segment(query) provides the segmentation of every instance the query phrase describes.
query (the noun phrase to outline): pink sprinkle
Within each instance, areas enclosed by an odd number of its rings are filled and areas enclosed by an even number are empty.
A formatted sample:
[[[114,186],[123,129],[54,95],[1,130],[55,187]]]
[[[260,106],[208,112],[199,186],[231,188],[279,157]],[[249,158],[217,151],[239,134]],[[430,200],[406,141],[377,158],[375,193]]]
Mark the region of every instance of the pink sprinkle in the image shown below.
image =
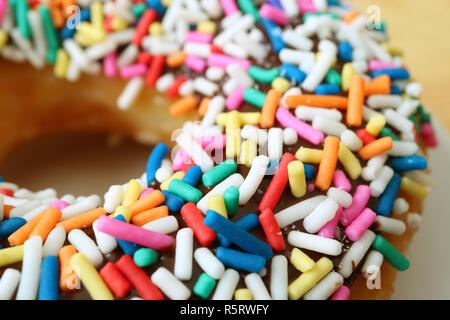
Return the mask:
[[[143,76],[147,71],[147,66],[144,64],[132,64],[134,65],[129,65],[124,67],[120,70],[120,74],[122,78],[126,79],[130,79],[137,76]]]
[[[313,192],[315,189],[315,185],[313,184],[308,184],[307,187],[307,191],[309,192]]]
[[[111,78],[116,76],[117,74],[117,68],[116,66],[117,54],[114,52],[111,53],[105,56],[105,57],[103,60],[103,67],[105,76],[106,76]]]
[[[435,135],[432,125],[429,123],[423,123],[421,126],[421,134],[423,139],[427,146],[434,148],[438,146],[438,141]]]
[[[268,4],[263,4],[260,9],[259,12],[260,16],[268,19],[283,27],[289,24],[289,19],[285,13],[281,10]]]
[[[341,217],[340,221],[343,226],[347,226],[360,214],[367,204],[370,198],[371,194],[371,190],[369,186],[365,185],[359,185],[356,189],[352,199],[352,203],[349,207],[344,209]]]
[[[154,191],[154,189],[150,187],[146,188],[141,192],[141,193],[139,197],[139,199],[143,198],[144,197],[153,191]]]
[[[299,136],[304,139],[316,145],[320,144],[324,138],[324,134],[320,131],[314,128],[308,124],[298,119],[293,115],[285,108],[278,108],[276,115],[276,119],[285,127],[291,128],[296,131]]]
[[[335,292],[331,298],[331,300],[348,300],[350,293],[350,289],[346,286],[345,285],[341,285]]]
[[[190,31],[186,36],[185,38],[185,42],[189,42],[206,43],[211,43],[213,39],[213,37],[211,34],[198,32],[194,31]]]
[[[65,201],[61,200],[57,200],[53,201],[50,205],[50,207],[57,208],[55,209],[61,210],[71,205]]]
[[[336,187],[348,192],[350,191],[352,187],[350,182],[347,178],[345,174],[342,170],[337,170],[334,172],[333,179],[333,185]]]
[[[242,104],[244,102],[243,93],[245,89],[245,87],[240,86],[229,95],[226,100],[226,104],[227,110],[235,110],[239,108]]]
[[[334,236],[339,221],[341,217],[342,211],[342,207],[340,204],[339,207],[333,219],[329,221],[318,231],[318,235],[322,237],[332,239]]]
[[[239,11],[239,10],[235,1],[236,0],[220,0],[221,6],[226,16],[231,15]]]
[[[312,0],[299,0],[298,2],[298,6],[301,13],[306,13],[315,12],[317,11],[314,5]]]
[[[357,241],[361,236],[374,222],[377,214],[368,208],[365,208],[353,221],[345,230],[347,237],[352,241]]]
[[[252,64],[249,60],[234,58],[226,55],[213,53],[209,56],[208,61],[208,65],[213,66],[219,67],[224,69],[230,64],[238,64],[246,71],[249,69]]]
[[[219,150],[225,148],[226,142],[226,135],[221,135],[217,136],[208,136],[195,139],[202,147],[206,151]],[[186,152],[181,148],[177,153],[174,158],[172,167],[174,171],[180,171],[185,164],[194,164],[194,162]]]
[[[376,71],[382,69],[398,68],[399,66],[392,64],[383,62],[378,60],[373,59],[369,61],[368,65],[369,69],[371,72]]]
[[[109,218],[105,216],[101,216],[97,223],[97,229],[116,238],[117,238],[157,250],[163,249],[171,246],[174,241],[174,239],[170,236],[149,230],[118,220]]]
[[[1,25],[4,15],[7,5],[7,0],[0,0],[0,23]]]
[[[205,70],[207,66],[205,61],[202,59],[198,57],[193,56],[189,56],[185,59],[185,63],[190,69],[195,71],[199,73],[204,73]]]

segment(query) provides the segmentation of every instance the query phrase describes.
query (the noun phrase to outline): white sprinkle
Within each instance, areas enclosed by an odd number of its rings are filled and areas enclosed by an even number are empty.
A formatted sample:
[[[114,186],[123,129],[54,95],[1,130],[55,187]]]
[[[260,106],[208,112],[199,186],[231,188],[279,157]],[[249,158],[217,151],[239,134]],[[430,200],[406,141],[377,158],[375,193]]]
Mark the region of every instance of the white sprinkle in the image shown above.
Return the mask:
[[[43,257],[52,256],[58,256],[58,252],[62,247],[63,246],[66,239],[66,233],[64,227],[60,226],[57,226],[49,233],[45,242],[43,246]]]
[[[202,247],[195,250],[194,254],[194,258],[202,270],[206,273],[211,277],[215,279],[220,279],[225,271],[224,265],[222,263],[207,247]]]
[[[244,278],[245,282],[245,284],[250,291],[254,300],[271,300],[271,297],[265,285],[260,276],[256,273],[250,273]]]
[[[338,271],[344,278],[348,278],[352,274],[354,270],[362,260],[365,254],[369,249],[371,245],[375,238],[375,234],[370,230],[366,230],[362,236],[358,240],[353,243],[348,251],[344,255],[338,267]]]
[[[342,251],[342,243],[336,240],[322,237],[317,235],[311,234],[306,233],[298,231],[290,231],[288,235],[288,243],[293,246],[329,255],[334,256],[340,255]]]
[[[190,290],[167,269],[163,267],[159,267],[152,275],[151,278],[152,282],[170,299],[175,300],[187,300],[191,295]]]
[[[21,275],[20,271],[17,270],[12,268],[7,268],[4,272],[1,278],[0,283],[0,300],[8,300],[12,299],[14,293],[20,281]]]
[[[236,288],[240,278],[239,274],[236,270],[232,269],[227,269],[219,281],[216,288],[214,295],[212,296],[212,300],[232,300],[234,292]]]
[[[95,243],[85,232],[79,229],[74,229],[69,232],[68,237],[69,242],[75,247],[77,251],[84,254],[87,258],[95,267],[99,267],[103,261],[103,256]]]
[[[272,299],[277,300],[288,300],[288,262],[286,257],[282,255],[277,255],[272,258],[271,267],[271,278],[270,287]]]
[[[175,252],[174,275],[179,279],[185,281],[190,280],[192,275],[193,248],[193,233],[192,229],[188,228],[184,228],[179,230],[176,236],[176,248]]]
[[[262,155],[258,155],[253,161],[250,169],[247,176],[244,181],[239,188],[239,205],[246,205],[251,198],[255,193],[265,175],[266,170],[269,163],[269,157]]]
[[[120,95],[117,101],[117,105],[119,109],[123,110],[127,110],[128,109],[132,106],[143,87],[144,83],[144,79],[141,77],[135,77],[128,81],[128,82],[125,88]]]
[[[162,234],[169,234],[177,231],[179,226],[176,217],[172,215],[164,217],[163,217],[159,219],[149,222],[142,226],[142,228],[156,232]]]
[[[20,282],[17,292],[16,299],[19,300],[35,300],[37,297],[39,285],[39,277],[41,265],[42,253],[42,240],[40,236],[35,236],[25,241],[24,245],[24,249],[21,275]]]
[[[280,228],[284,228],[293,223],[304,218],[308,215],[322,202],[327,198],[323,195],[319,195],[302,201],[287,208],[275,214],[275,218]]]

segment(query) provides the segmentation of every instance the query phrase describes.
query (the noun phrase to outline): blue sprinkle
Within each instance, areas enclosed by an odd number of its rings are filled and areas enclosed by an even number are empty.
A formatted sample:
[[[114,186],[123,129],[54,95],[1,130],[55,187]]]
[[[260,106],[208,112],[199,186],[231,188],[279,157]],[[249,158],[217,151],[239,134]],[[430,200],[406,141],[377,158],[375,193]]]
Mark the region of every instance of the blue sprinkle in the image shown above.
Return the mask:
[[[402,93],[402,91],[400,87],[394,84],[392,86],[391,84],[390,90],[390,94],[395,95],[401,95]]]
[[[339,94],[340,90],[340,88],[338,85],[332,84],[321,84],[317,86],[315,92],[316,95],[335,95]]]
[[[0,223],[0,239],[3,239],[8,237],[17,230],[27,223],[27,222],[24,218],[20,217],[14,217],[9,219],[5,220]]]
[[[4,182],[5,181],[3,177],[0,176],[0,182]]]
[[[257,228],[260,224],[259,219],[257,215],[253,213],[248,213],[241,218],[235,221],[234,223],[239,227],[247,231],[248,232],[250,232]],[[228,247],[232,244],[227,238],[223,236],[219,233],[216,233],[216,238],[221,246],[224,247]]]
[[[128,241],[116,238],[117,243],[121,248],[124,252],[124,253],[133,257],[134,253],[139,249],[142,247],[139,245]],[[122,216],[124,215],[117,215],[114,219],[127,223],[126,219]]]
[[[284,42],[282,39],[282,31],[280,27],[278,25],[271,21],[267,19],[263,18],[261,18],[261,22],[272,45],[273,49],[277,54],[283,49],[286,47]]]
[[[383,192],[380,196],[377,203],[376,210],[377,213],[384,216],[389,216],[391,212],[398,192],[400,188],[401,181],[401,177],[398,173],[394,173],[394,174],[390,181]]]
[[[284,9],[282,5],[279,1],[280,0],[269,0],[266,2],[272,6],[284,11]]]
[[[59,300],[59,259],[55,256],[48,256],[42,259],[40,274],[38,300]]]
[[[60,35],[62,39],[74,38],[73,37],[76,32],[78,30],[72,26],[72,24],[65,23],[63,28],[60,31]],[[80,18],[79,16],[80,21],[90,21],[90,9],[88,8],[84,8],[80,10]],[[72,22],[75,23],[75,21]]]
[[[157,12],[158,16],[161,17],[165,14],[166,9],[162,4],[160,0],[147,0],[147,6],[153,9]]]
[[[292,81],[293,79],[297,85],[303,82],[306,77],[306,73],[301,70],[296,66],[291,64],[285,63],[283,63],[280,68],[280,76],[287,78]]]
[[[162,204],[162,205],[166,205],[169,209],[170,211],[175,212],[179,212],[184,204],[184,200],[181,198],[173,194],[168,191],[164,190],[162,190],[163,195],[165,196],[165,200]]]
[[[162,160],[164,159],[168,152],[168,147],[166,144],[162,143],[158,143],[154,148],[151,153],[147,163],[146,168],[147,182],[149,186],[153,183],[155,176],[156,171],[161,167]]]
[[[313,165],[309,164],[304,164],[305,179],[308,180],[312,179],[314,177],[315,173],[315,167]]]
[[[427,159],[421,156],[409,156],[407,157],[393,157],[390,162],[391,164],[392,169],[396,171],[400,171],[400,172],[412,170],[423,170],[427,168]]]
[[[239,227],[234,223],[213,210],[208,210],[206,213],[206,217],[204,218],[203,223],[215,231],[215,232],[220,233],[228,239],[233,243],[245,251],[249,253],[262,256],[268,260],[273,256],[273,252],[270,246],[266,243],[260,240],[251,234]]]
[[[198,183],[202,175],[202,171],[200,166],[193,166],[189,168],[186,173],[182,180],[184,182],[190,185],[195,187]]]
[[[80,11],[80,20],[83,21],[90,21],[91,17],[90,8],[82,8]]]
[[[383,75],[388,75],[391,79],[392,80],[408,80],[410,77],[409,73],[406,69],[402,68],[391,68],[389,69],[382,69],[375,71],[371,73],[371,77],[374,78]]]
[[[218,247],[216,250],[216,255],[219,260],[227,267],[233,268],[239,270],[258,273],[264,267],[266,263],[266,259],[263,257],[258,255],[246,253],[239,251],[223,247]]]
[[[273,175],[275,174],[277,169],[278,169],[279,163],[279,161],[270,160],[267,168],[266,171],[265,175]]]
[[[345,62],[350,62],[353,60],[352,55],[352,51],[353,51],[352,47],[350,43],[346,41],[342,42],[340,42],[338,46],[338,57]]]

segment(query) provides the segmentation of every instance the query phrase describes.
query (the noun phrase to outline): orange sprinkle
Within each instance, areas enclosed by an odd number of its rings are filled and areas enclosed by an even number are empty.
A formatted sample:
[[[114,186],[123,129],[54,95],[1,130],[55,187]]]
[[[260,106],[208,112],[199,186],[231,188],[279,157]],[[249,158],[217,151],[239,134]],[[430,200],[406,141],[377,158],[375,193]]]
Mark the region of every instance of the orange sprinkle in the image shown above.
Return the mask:
[[[376,94],[390,94],[391,80],[389,76],[387,75],[382,75],[373,79],[369,82],[365,84],[364,90],[365,92],[365,96],[368,96]]]
[[[64,13],[63,15],[63,10],[61,7],[62,1],[58,0],[53,0],[52,2],[51,0],[49,7],[52,20],[54,25],[59,29],[63,27],[65,22]]]
[[[333,95],[310,95],[306,94],[304,95],[296,95],[288,96],[285,100],[287,105],[291,108],[296,108],[301,105],[305,106],[329,108],[347,109],[348,99],[344,97]]]
[[[145,211],[144,211],[132,217],[132,221],[134,225],[140,226],[144,225],[149,222],[168,216],[168,211],[169,211],[167,206],[161,206]]]
[[[3,205],[3,218],[5,219],[9,219],[10,211],[16,207],[9,205]]]
[[[70,10],[69,7],[72,6],[76,5],[76,1],[74,0],[61,0],[62,5],[63,13],[66,19],[70,17],[74,14],[74,9]]]
[[[88,211],[65,220],[57,224],[56,226],[61,226],[65,229],[66,233],[67,233],[74,229],[81,229],[92,225],[94,221],[98,219],[101,215],[106,215],[106,211],[101,207]]]
[[[50,232],[55,226],[61,217],[62,214],[61,211],[53,207],[50,207],[44,211],[42,217],[37,224],[30,234],[29,237],[30,238],[34,236],[40,236],[42,240],[43,244],[47,238],[47,237]]]
[[[174,103],[169,107],[170,114],[173,116],[179,116],[187,113],[193,110],[197,107],[198,103],[198,101],[195,95],[191,94],[180,99]]]
[[[24,225],[8,237],[8,240],[11,245],[15,246],[23,244],[29,237],[32,232],[39,222],[44,216],[46,214],[46,210],[45,210],[29,221]]]
[[[357,151],[362,160],[367,160],[375,156],[391,149],[393,144],[393,141],[391,137],[384,137],[376,140],[366,145]]]
[[[70,258],[77,252],[75,247],[72,245],[66,245],[60,249],[58,255],[60,263],[60,284],[59,284],[61,291],[65,292],[69,292],[73,291],[77,288],[79,288],[79,279],[77,276],[75,271],[69,262]]]
[[[167,65],[172,68],[178,67],[184,64],[185,58],[186,60],[187,54],[183,51],[178,51],[169,55],[166,60]]]
[[[199,107],[198,110],[199,115],[202,117],[206,114],[207,110],[208,110],[209,104],[211,100],[210,98],[204,97],[201,102]]]
[[[320,163],[315,184],[319,188],[324,191],[330,187],[337,162],[338,158],[339,148],[340,142],[339,138],[332,136],[327,136],[324,141],[324,145],[323,150],[322,159]]]
[[[354,127],[360,127],[362,123],[362,118],[364,98],[364,91],[365,81],[359,74],[354,74],[351,79],[348,95],[348,105],[347,109],[346,118],[347,125]]]
[[[270,89],[267,93],[266,98],[263,105],[261,113],[261,118],[260,123],[262,128],[269,128],[273,127],[275,120],[275,116],[279,101],[280,100],[282,95],[281,91],[274,89]]]
[[[359,12],[355,10],[352,10],[348,12],[343,19],[344,23],[348,24],[348,25],[352,23],[355,19],[359,17]]]
[[[142,212],[153,208],[159,205],[163,202],[164,202],[165,198],[161,191],[157,190],[155,190],[150,193],[144,197],[138,200],[129,206],[129,210],[130,208],[132,212],[132,217]]]

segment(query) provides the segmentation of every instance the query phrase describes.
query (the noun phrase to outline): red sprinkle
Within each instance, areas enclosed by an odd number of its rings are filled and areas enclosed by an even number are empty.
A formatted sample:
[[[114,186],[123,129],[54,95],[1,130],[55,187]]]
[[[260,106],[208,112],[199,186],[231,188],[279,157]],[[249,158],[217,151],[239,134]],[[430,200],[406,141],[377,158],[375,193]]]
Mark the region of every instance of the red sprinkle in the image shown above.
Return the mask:
[[[279,201],[280,198],[288,181],[288,172],[287,167],[290,162],[296,160],[296,157],[290,153],[286,152],[283,156],[280,162],[276,172],[269,185],[263,197],[258,206],[258,209],[261,213],[264,209],[269,208],[273,211]]]
[[[376,138],[371,135],[366,129],[358,129],[356,133],[359,138],[360,138],[364,145],[366,145],[376,140]]]
[[[111,290],[119,299],[124,297],[131,289],[131,285],[129,281],[122,274],[116,266],[112,262],[108,262],[99,272],[100,275]]]
[[[128,255],[124,254],[116,263],[117,268],[121,271],[124,276],[130,281],[133,287],[144,300],[164,300],[164,296],[160,291],[153,283],[145,271],[134,263],[133,258]]]
[[[218,54],[222,54],[223,52],[220,47],[219,47],[216,45],[212,44],[210,47],[210,49],[211,53]]]
[[[154,56],[152,60],[146,76],[146,85],[152,87],[154,87],[157,81],[161,75],[163,71],[163,69],[165,65],[166,60],[165,56],[161,55],[157,55],[159,56]]]
[[[201,245],[207,247],[215,240],[216,236],[214,231],[203,223],[204,218],[202,214],[195,204],[191,202],[187,202],[181,209],[181,214],[188,226],[192,229],[195,236]]]
[[[13,197],[14,193],[15,192],[11,189],[0,189],[0,194],[2,194],[8,196]]]
[[[151,62],[153,57],[152,56],[149,52],[143,51],[141,52],[140,52],[137,59],[139,64],[149,65]]]
[[[167,97],[171,99],[177,98],[179,95],[179,89],[181,86],[187,79],[185,76],[181,75],[176,78],[171,86],[167,91]]]
[[[140,46],[142,41],[143,37],[148,34],[148,30],[150,25],[155,21],[156,21],[158,17],[156,11],[150,8],[148,8],[143,14],[139,21],[132,39],[132,41],[135,45]]]
[[[273,250],[279,252],[285,250],[285,243],[279,226],[274,216],[273,211],[269,208],[265,208],[259,216],[259,220],[266,236],[268,243]]]
[[[197,165],[192,162],[194,161],[190,161],[190,162],[183,164],[185,165],[181,168],[180,172],[181,171],[185,173],[187,172],[189,168],[194,166]]]

